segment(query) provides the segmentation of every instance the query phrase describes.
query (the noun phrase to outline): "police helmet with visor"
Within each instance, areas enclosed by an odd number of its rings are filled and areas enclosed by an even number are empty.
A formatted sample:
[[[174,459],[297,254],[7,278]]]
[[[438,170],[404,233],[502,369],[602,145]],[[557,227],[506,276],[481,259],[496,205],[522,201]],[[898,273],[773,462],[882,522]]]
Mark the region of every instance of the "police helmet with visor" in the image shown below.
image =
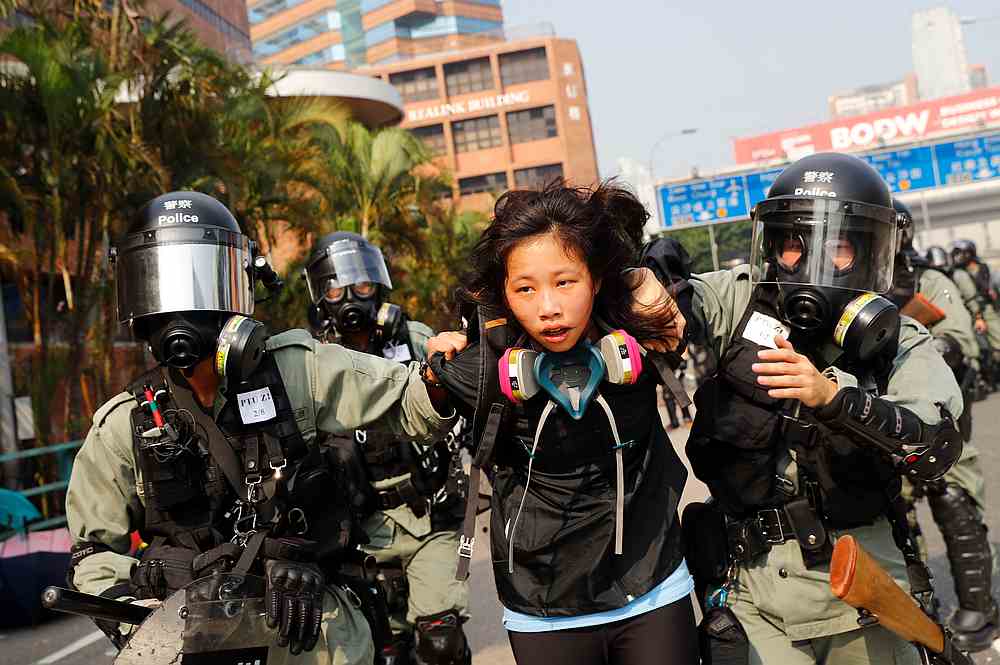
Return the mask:
[[[754,225],[751,253],[751,275],[755,285],[773,285],[777,288],[779,308],[784,319],[802,334],[834,333],[836,340],[846,307],[861,296],[866,296],[854,309],[869,309],[857,320],[870,323],[876,319],[886,323],[875,335],[880,344],[891,334],[893,305],[884,299],[873,300],[873,295],[890,292],[900,217],[893,206],[889,188],[879,174],[862,159],[839,153],[819,153],[802,158],[790,165],[776,178],[765,199],[755,206],[752,215]],[[867,355],[874,348],[869,345],[861,355]]]
[[[189,368],[214,352],[217,338],[225,321],[234,315],[252,315],[254,308],[255,258],[256,246],[241,230],[235,218],[223,204],[210,196],[194,191],[176,191],[156,197],[140,210],[126,235],[111,249],[110,260],[114,268],[119,322],[132,326],[137,337],[149,343],[154,356],[161,363],[180,368]]]
[[[314,246],[303,270],[309,291],[311,304],[309,317],[314,329],[321,330],[334,325],[339,332],[357,332],[367,329],[375,324],[383,307],[382,301],[392,286],[387,265],[380,249],[359,234],[348,232],[335,232],[322,237]]]
[[[930,267],[943,272],[948,272],[952,267],[951,255],[941,246],[932,246],[927,249],[926,256],[927,262]]]
[[[951,243],[950,250],[951,258],[953,266],[960,267],[965,267],[973,260],[977,258],[977,249],[976,245],[973,241],[966,239],[960,239]]]

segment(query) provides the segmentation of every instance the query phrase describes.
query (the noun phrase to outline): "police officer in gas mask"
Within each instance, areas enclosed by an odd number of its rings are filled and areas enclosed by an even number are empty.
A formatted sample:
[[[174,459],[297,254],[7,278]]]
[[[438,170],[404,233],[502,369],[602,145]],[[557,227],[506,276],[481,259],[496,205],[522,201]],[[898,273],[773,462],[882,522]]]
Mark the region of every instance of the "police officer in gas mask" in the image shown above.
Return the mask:
[[[866,162],[851,156],[826,152],[806,157],[786,167],[754,210],[751,265],[691,277],[692,296],[676,299],[685,316],[687,338],[707,348],[719,368],[695,394],[697,413],[686,448],[695,475],[709,486],[713,501],[687,508],[683,520],[696,585],[707,590],[705,644],[730,655],[741,634],[750,663],[856,663],[917,662],[917,652],[882,626],[859,627],[857,611],[830,593],[829,566],[835,534],[851,533],[899,582],[907,582],[907,564],[922,572],[916,547],[906,527],[905,504],[898,498],[901,474],[925,482],[941,478],[961,455],[962,441],[953,421],[963,410],[960,390],[925,329],[877,294],[890,291],[899,219],[884,181]],[[927,581],[915,573],[912,590],[926,595]]]
[[[904,494],[910,501],[926,496],[935,522],[944,536],[959,606],[949,622],[957,646],[966,652],[988,649],[998,634],[997,607],[991,593],[992,571],[992,554],[982,514],[985,504],[983,475],[978,462],[978,450],[970,444],[972,423],[970,410],[978,362],[979,349],[974,336],[972,318],[962,303],[958,288],[946,275],[930,267],[928,261],[913,248],[912,221],[908,221],[901,230],[890,298],[904,314],[924,324],[933,336],[933,342],[950,368],[963,391],[964,412],[957,422],[965,443],[961,459],[941,479],[922,483],[910,483],[904,480]],[[892,203],[903,220],[913,220],[909,208],[895,197]],[[911,522],[919,530],[915,520],[915,510],[910,510]]]
[[[359,428],[347,437],[330,437],[328,444],[350,452],[349,458],[358,461],[371,489],[364,529],[370,541],[364,548],[377,557],[390,602],[394,637],[376,660],[392,665],[410,662],[411,651],[417,664],[448,665],[469,662],[470,654],[462,628],[468,593],[467,583],[454,579],[466,478],[454,434],[429,446]],[[407,318],[399,306],[386,301],[393,286],[381,250],[356,233],[336,232],[320,238],[310,253],[304,271],[311,297],[309,318],[318,339],[336,342],[356,351],[402,362],[425,359],[426,342],[434,332],[424,324]]]
[[[158,364],[97,410],[85,442],[75,460],[67,495],[67,521],[74,540],[70,581],[80,591],[117,599],[163,599],[201,576],[227,572],[264,576],[266,583],[267,626],[275,630],[269,662],[371,663],[373,656],[372,634],[364,612],[369,609],[342,568],[355,538],[336,462],[315,443],[316,430],[344,433],[369,426],[414,439],[437,439],[453,425],[442,393],[424,385],[416,367],[353,354],[338,346],[317,344],[306,331],[294,330],[272,336],[253,318],[255,281],[274,286],[278,280],[224,205],[198,192],[174,192],[154,198],[139,212],[126,236],[112,249],[119,317],[149,347]],[[148,545],[138,560],[129,556],[130,533],[137,530]],[[121,645],[121,637],[115,626],[103,626]]]

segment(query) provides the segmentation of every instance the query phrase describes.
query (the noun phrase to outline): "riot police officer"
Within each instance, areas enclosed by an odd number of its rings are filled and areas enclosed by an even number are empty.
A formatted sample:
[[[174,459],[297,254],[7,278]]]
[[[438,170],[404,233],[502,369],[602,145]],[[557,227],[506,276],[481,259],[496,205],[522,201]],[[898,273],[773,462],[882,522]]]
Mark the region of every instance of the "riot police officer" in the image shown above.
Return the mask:
[[[467,583],[455,580],[455,561],[466,481],[454,434],[429,446],[403,441],[393,436],[357,429],[348,437],[333,437],[329,444],[351,449],[350,459],[363,460],[363,474],[372,485],[364,527],[369,540],[364,549],[377,557],[390,602],[394,639],[381,653],[379,661],[391,665],[409,662],[412,643],[416,663],[435,665],[469,663],[471,656],[462,627],[468,592]],[[407,318],[398,305],[387,302],[393,284],[381,250],[356,233],[336,232],[322,237],[313,247],[304,270],[311,297],[309,316],[315,334],[320,340],[335,341],[353,350],[402,362],[425,359],[426,342],[434,333],[427,325]]]
[[[897,219],[887,184],[866,162],[851,156],[827,153],[808,156],[786,167],[754,210],[751,266],[692,276],[693,298],[679,299],[690,339],[704,344],[718,361],[718,370],[696,393],[697,414],[686,448],[694,473],[709,486],[715,507],[684,515],[693,569],[714,590],[708,604],[744,626],[751,663],[915,662],[918,654],[897,636],[877,625],[860,629],[857,611],[831,594],[828,567],[836,535],[850,533],[902,584],[907,580],[905,561],[919,567],[919,557],[905,527],[905,508],[898,499],[900,474],[922,481],[940,478],[960,455],[962,443],[951,417],[962,414],[961,392],[923,327],[899,314],[895,306],[875,294],[890,291]],[[930,591],[925,576],[915,576],[916,593]],[[724,530],[727,547],[709,547]],[[895,538],[890,523],[900,525]]]
[[[994,355],[1000,350],[1000,315],[997,311],[997,298],[991,284],[989,267],[979,259],[975,243],[970,240],[958,240],[952,243],[950,254],[952,265],[952,278],[960,289],[965,305],[973,315],[976,332],[986,335]]]
[[[970,444],[972,423],[970,410],[978,362],[979,349],[974,336],[971,316],[962,303],[958,288],[946,275],[930,267],[927,260],[913,249],[912,216],[906,204],[894,198],[894,207],[906,222],[901,229],[890,297],[904,315],[909,315],[925,325],[934,338],[934,342],[962,389],[965,408],[958,422],[965,443],[961,459],[940,480],[917,484],[914,496],[927,496],[933,517],[944,537],[959,607],[949,621],[957,646],[966,651],[979,651],[990,647],[998,633],[997,606],[991,594],[992,554],[983,519],[985,481],[978,460],[978,450]],[[904,489],[909,490],[909,483],[904,482]]]
[[[99,409],[75,462],[67,495],[68,526],[75,540],[70,581],[79,590],[112,598],[162,599],[202,575],[230,571],[266,576],[268,624],[278,633],[270,662],[371,663],[373,656],[372,640],[360,596],[339,568],[353,541],[342,474],[335,460],[314,444],[317,430],[346,433],[364,425],[390,430],[399,436],[420,439],[439,437],[453,422],[438,413],[446,406],[442,392],[423,385],[415,364],[407,366],[315,342],[306,331],[294,330],[272,336],[253,318],[255,280],[277,281],[225,205],[197,192],[174,192],[154,198],[139,212],[128,233],[113,250],[119,317],[149,348],[159,364]],[[138,561],[128,555],[130,534],[137,530],[148,545]]]

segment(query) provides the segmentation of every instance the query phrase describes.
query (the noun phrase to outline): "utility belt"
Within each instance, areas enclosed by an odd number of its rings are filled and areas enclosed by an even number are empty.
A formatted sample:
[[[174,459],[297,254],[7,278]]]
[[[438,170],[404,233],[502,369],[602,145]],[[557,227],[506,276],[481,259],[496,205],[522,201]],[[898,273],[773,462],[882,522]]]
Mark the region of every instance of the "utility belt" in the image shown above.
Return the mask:
[[[407,504],[417,518],[422,518],[428,512],[428,498],[420,493],[409,477],[393,486],[376,492],[377,505],[379,510],[391,510]]]
[[[798,541],[806,568],[812,568],[829,562],[832,555],[832,538],[814,503],[804,496],[800,496],[780,506],[761,509],[740,520],[735,520],[726,515],[725,522],[729,554],[737,564],[748,564],[757,557],[770,551],[772,547],[793,540]]]

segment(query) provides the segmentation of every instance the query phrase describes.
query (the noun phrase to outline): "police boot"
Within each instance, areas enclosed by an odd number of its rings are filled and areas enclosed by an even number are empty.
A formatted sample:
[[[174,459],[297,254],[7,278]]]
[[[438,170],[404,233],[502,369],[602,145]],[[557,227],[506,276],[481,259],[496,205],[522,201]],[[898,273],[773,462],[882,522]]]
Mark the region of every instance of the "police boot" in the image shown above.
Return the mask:
[[[944,537],[959,606],[948,624],[953,632],[955,645],[962,651],[976,652],[988,649],[1000,633],[997,606],[991,595],[992,559],[986,529],[971,499],[966,492],[956,485],[948,483],[942,491],[929,494],[928,499],[933,516]]]
[[[453,609],[417,618],[415,622],[415,662],[419,665],[471,665],[471,653],[462,626],[463,621],[458,612]]]

